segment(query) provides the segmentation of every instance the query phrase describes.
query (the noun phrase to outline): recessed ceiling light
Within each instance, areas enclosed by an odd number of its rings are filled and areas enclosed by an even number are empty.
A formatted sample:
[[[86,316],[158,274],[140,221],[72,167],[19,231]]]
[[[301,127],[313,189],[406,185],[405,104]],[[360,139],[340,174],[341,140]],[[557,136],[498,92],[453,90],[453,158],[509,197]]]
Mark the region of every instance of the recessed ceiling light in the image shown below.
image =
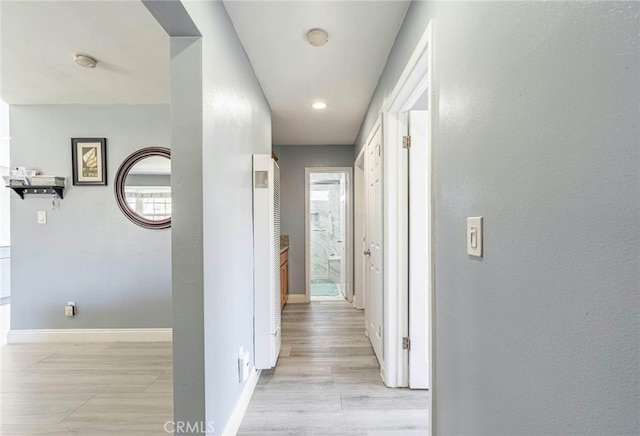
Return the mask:
[[[320,110],[320,109],[324,109],[327,107],[326,103],[320,101],[316,101],[318,102],[314,102],[311,106],[312,106],[312,108]]]
[[[97,64],[97,61],[93,58],[89,56],[79,54],[75,54],[77,55],[74,55],[74,61],[79,65],[86,68],[95,68]]]
[[[323,29],[317,28],[309,30],[306,36],[309,44],[315,47],[321,47],[325,45],[328,41],[328,33]]]

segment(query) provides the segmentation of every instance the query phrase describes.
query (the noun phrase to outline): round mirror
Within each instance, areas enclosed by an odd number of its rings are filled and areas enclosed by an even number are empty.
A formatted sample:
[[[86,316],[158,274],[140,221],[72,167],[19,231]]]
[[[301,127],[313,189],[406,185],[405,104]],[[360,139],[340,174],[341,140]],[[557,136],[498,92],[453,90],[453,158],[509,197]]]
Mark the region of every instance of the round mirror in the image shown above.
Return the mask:
[[[171,211],[172,207],[171,190],[171,171],[170,150],[162,147],[148,147],[136,151],[124,160],[117,172],[114,185],[116,198],[118,205],[124,214],[133,222],[145,228],[159,229],[171,227]]]

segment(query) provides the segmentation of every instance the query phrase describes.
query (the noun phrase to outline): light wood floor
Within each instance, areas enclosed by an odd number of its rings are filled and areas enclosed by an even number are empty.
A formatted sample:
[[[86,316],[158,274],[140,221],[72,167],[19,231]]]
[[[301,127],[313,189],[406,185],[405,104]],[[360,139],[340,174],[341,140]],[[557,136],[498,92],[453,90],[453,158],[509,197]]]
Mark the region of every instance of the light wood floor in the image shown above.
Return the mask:
[[[88,344],[20,344],[0,345],[0,435],[5,436],[58,435],[67,434],[101,436],[119,435],[136,436],[165,434],[163,424],[173,418],[172,377],[172,343],[92,343]],[[7,305],[0,308],[0,325],[6,324]]]
[[[283,346],[277,368],[262,375],[238,435],[272,436],[279,435],[302,436],[424,436],[427,430],[427,392],[385,388],[381,381],[377,361],[364,333],[363,312],[354,310],[348,303],[323,301],[308,304],[287,305],[283,315]],[[66,434],[96,436],[124,435],[128,436],[164,435],[164,422],[172,420],[172,343],[94,343],[90,344],[26,344],[0,345],[0,434],[4,436],[61,435]],[[0,329],[6,334],[8,306],[0,306]]]
[[[238,435],[273,436],[279,435],[300,436],[308,435],[319,436],[425,436],[428,429],[428,392],[386,388],[381,381],[378,363],[368,340],[364,334],[364,313],[357,311],[347,302],[322,301],[309,304],[290,304],[285,307],[282,320],[282,350],[275,370],[263,371]]]

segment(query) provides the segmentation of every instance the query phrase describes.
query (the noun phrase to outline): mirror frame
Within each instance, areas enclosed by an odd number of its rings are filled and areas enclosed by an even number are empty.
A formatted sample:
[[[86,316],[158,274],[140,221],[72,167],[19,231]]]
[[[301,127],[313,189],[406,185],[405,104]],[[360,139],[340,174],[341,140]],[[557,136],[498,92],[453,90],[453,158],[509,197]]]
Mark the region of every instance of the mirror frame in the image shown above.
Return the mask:
[[[120,209],[127,218],[134,223],[142,227],[150,229],[163,229],[171,227],[171,218],[155,221],[144,218],[131,209],[126,201],[125,188],[125,183],[128,173],[135,164],[148,157],[156,156],[165,157],[171,160],[171,150],[163,147],[147,147],[138,150],[127,157],[122,163],[117,171],[114,184],[114,188],[116,201]]]

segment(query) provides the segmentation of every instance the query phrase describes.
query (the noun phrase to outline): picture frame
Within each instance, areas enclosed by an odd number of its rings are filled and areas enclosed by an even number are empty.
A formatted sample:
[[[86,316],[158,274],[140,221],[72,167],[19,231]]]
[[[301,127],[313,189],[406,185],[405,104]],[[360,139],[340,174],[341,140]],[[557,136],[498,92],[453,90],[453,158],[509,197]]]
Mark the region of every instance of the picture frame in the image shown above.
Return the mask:
[[[73,185],[107,185],[106,143],[106,138],[71,138],[72,153]]]

